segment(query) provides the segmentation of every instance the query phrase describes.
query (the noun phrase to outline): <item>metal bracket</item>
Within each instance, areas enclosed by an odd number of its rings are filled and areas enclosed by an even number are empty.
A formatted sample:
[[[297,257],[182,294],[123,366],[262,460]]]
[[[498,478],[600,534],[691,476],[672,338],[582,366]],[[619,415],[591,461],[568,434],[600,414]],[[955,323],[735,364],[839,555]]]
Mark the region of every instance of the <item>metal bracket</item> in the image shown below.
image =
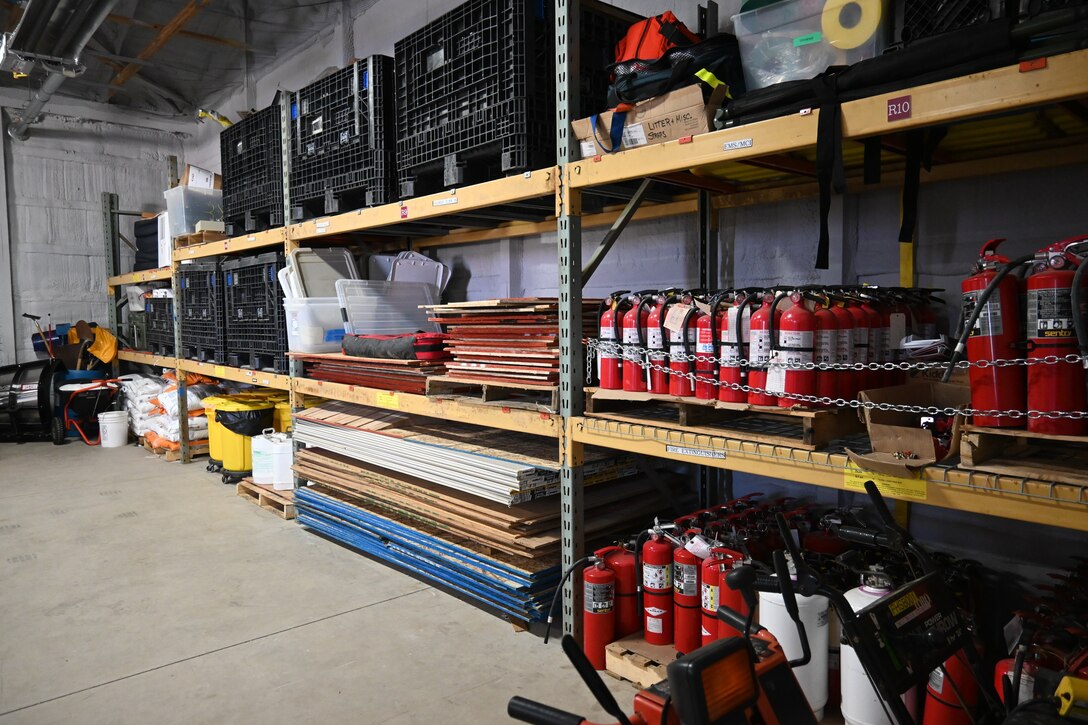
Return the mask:
[[[582,269],[582,286],[583,288],[635,214],[643,201],[653,180],[647,177],[642,182],[595,250],[591,258]]]

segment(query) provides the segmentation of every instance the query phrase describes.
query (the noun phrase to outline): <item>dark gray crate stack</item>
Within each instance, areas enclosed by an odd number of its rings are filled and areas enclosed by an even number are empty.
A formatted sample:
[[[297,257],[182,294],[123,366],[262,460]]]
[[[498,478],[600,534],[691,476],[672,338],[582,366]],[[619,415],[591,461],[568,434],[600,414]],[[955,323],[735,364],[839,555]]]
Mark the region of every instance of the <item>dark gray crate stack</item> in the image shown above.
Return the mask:
[[[292,217],[297,220],[320,215],[387,203],[394,200],[394,158],[395,110],[393,96],[393,58],[376,55],[360,60],[294,93],[292,108],[291,194]]]
[[[174,299],[167,297],[150,297],[145,299],[147,350],[153,354],[167,356],[173,356],[175,352],[174,317]]]
[[[397,99],[397,161],[400,197],[405,198],[555,164],[555,58],[551,4],[532,0],[470,0],[395,44]],[[577,116],[605,109],[608,79],[607,66],[613,59],[613,47],[638,16],[595,3],[587,3],[582,10],[581,54],[582,88]]]
[[[232,226],[234,234],[262,230],[283,225],[283,196],[280,106],[278,100],[267,108],[252,114],[221,132],[220,141],[224,218]]]
[[[273,371],[286,374],[288,370],[286,320],[283,298],[277,279],[277,272],[285,266],[284,252],[270,252],[259,255],[223,261],[221,268],[225,284],[225,304],[228,362],[231,366]]]
[[[178,276],[180,288],[174,291],[179,307],[181,333],[181,349],[177,356],[207,362],[226,363],[226,337],[224,295],[224,282],[218,259],[211,261],[196,261],[181,265]]]

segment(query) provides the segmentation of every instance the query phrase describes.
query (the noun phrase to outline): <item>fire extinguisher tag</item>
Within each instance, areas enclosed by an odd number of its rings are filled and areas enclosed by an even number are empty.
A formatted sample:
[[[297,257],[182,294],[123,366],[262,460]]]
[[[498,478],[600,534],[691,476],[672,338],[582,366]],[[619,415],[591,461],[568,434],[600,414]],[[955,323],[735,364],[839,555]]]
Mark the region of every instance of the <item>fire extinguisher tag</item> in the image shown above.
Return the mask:
[[[1027,333],[1029,337],[1052,338],[1067,338],[1075,336],[1071,299],[1071,288],[1047,289],[1029,290],[1027,297]]]
[[[698,565],[692,564],[674,563],[675,574],[674,575],[674,582],[675,592],[677,595],[693,597],[698,595]]]
[[[1023,621],[1020,615],[1014,615],[1010,621],[1004,626],[1003,632],[1008,654],[1012,654],[1018,643],[1023,633]]]
[[[585,611],[597,614],[605,614],[614,611],[614,585],[610,583],[601,584],[597,583],[586,582],[584,586],[584,607]]]
[[[836,357],[839,352],[839,331],[832,329],[818,330],[815,336],[815,342],[814,361],[818,363],[827,364],[836,362]]]
[[[902,348],[902,341],[907,335],[906,327],[907,321],[907,316],[903,313],[890,313],[890,339],[891,347],[897,350]]]
[[[665,565],[643,564],[643,585],[644,589],[663,590],[672,588],[672,568],[671,564]]]
[[[703,584],[701,594],[701,609],[708,611],[712,611],[716,613],[719,606],[719,586]]]
[[[694,303],[697,309],[698,309],[704,314],[708,315],[711,313],[711,309],[710,305],[705,303],[698,300],[694,300]]]
[[[943,693],[944,676],[943,672],[939,667],[930,672],[928,685],[929,689],[935,694],[939,695]]]
[[[688,312],[693,308],[689,305],[683,304],[676,304],[669,307],[664,323],[664,327],[674,333],[680,332],[684,326],[684,322]]]
[[[777,350],[772,353],[771,359],[767,367],[766,388],[770,393],[785,393],[786,371],[784,364],[785,356],[783,351]]]
[[[701,535],[696,534],[685,544],[684,548],[700,559],[706,559],[710,554],[710,545]]]

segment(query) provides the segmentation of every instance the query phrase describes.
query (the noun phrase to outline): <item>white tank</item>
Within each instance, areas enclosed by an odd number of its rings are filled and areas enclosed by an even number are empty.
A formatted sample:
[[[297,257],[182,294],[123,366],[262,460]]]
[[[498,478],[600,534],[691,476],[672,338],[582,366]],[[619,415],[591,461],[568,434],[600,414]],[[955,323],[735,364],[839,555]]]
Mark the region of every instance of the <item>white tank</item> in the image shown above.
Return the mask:
[[[262,434],[252,437],[252,477],[254,483],[267,485],[271,484],[275,490],[290,490],[294,488],[294,481],[292,468],[293,460],[292,440],[289,434],[279,433],[270,428],[265,430]]]
[[[811,662],[793,670],[817,721],[822,720],[828,696],[829,607],[827,598],[821,595],[807,596],[796,595],[798,614],[805,628],[811,654]],[[759,592],[759,623],[773,634],[780,644],[787,659],[801,658],[802,650],[796,625],[787,613],[782,595],[775,593]]]
[[[880,697],[872,685],[853,648],[849,643],[842,642],[840,652],[842,714],[846,725],[895,725],[886,713]],[[862,577],[862,585],[846,593],[845,598],[855,613],[891,592],[890,582],[883,575],[867,574]],[[903,695],[902,699],[913,716],[917,714],[917,692],[913,689]]]

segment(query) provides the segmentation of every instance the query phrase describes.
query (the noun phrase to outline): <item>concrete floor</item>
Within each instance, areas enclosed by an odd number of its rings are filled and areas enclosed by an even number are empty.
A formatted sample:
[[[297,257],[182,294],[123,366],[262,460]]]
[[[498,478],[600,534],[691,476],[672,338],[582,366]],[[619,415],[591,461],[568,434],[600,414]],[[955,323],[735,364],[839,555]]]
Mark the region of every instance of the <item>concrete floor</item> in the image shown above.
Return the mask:
[[[241,499],[201,465],[168,464],[134,447],[108,450],[72,443],[60,448],[47,444],[0,444],[0,725],[23,723],[504,723],[507,698],[517,693],[607,721],[566,661],[556,640],[546,646],[535,635],[514,632],[511,625],[464,602],[308,532]],[[635,689],[606,677],[622,706],[629,708]]]

